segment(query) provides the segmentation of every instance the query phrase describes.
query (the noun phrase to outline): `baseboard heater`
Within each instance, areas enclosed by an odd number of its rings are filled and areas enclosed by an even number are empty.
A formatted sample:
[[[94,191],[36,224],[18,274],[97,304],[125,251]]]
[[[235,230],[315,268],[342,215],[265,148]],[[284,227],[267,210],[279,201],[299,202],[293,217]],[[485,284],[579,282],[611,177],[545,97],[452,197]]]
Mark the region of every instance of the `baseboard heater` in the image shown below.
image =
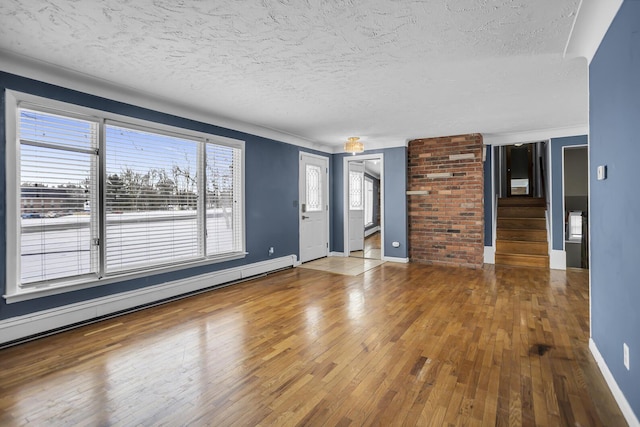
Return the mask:
[[[0,349],[22,344],[27,342],[105,320],[190,297],[199,294],[245,282],[294,267],[297,261],[297,256],[289,256],[196,276],[180,280],[100,298],[8,319],[0,322]],[[144,298],[159,288],[163,288],[165,297],[153,299]],[[101,307],[102,314],[93,315],[87,314],[93,312],[98,313],[97,307]],[[194,283],[201,283],[200,287],[188,286]],[[126,302],[130,302],[125,308],[120,308]],[[75,320],[79,317],[85,317],[80,320]]]

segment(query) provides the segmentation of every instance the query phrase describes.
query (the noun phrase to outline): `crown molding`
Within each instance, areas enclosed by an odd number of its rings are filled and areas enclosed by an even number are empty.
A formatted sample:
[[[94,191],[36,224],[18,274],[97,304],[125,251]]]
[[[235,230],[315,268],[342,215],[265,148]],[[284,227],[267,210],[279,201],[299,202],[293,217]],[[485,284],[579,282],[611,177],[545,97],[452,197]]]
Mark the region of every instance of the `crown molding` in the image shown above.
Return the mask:
[[[9,73],[101,97],[213,125],[294,145],[327,153],[331,153],[334,148],[329,146],[278,130],[218,115],[200,108],[170,99],[151,94],[136,88],[119,85],[110,81],[46,62],[35,59],[9,51],[0,49],[0,70]]]
[[[589,63],[590,63],[607,31],[623,2],[623,0],[582,0],[579,7],[565,48],[564,55],[565,58],[585,57]]]

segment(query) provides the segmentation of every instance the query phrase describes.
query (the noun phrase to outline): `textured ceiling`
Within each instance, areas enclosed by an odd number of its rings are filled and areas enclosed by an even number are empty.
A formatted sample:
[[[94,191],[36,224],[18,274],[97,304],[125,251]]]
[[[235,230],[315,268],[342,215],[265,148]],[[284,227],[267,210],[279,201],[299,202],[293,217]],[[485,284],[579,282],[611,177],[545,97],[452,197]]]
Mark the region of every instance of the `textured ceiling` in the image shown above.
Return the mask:
[[[337,145],[353,134],[374,145],[397,145],[414,138],[475,132],[496,134],[587,125],[587,64],[583,59],[563,60],[562,56],[580,0],[455,0],[439,1],[383,0],[237,0],[231,1],[149,0],[2,0],[0,7],[0,50],[21,55],[175,102],[214,117],[224,117],[273,129],[321,144]]]

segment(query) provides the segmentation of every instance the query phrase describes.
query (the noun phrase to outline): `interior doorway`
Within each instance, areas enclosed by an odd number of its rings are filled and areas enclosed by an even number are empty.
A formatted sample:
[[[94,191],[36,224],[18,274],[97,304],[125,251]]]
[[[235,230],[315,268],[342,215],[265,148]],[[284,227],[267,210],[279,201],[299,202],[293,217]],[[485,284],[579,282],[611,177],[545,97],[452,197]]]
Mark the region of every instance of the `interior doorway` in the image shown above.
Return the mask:
[[[588,235],[588,209],[589,205],[588,196],[588,146],[568,146],[563,148],[563,184],[564,226],[565,234],[564,245],[566,257],[566,267],[589,269]]]
[[[533,196],[534,192],[533,185],[533,144],[517,144],[507,146],[506,151],[507,179],[507,197],[518,196]]]
[[[382,231],[383,227],[383,155],[378,153],[372,155],[352,156],[344,158],[344,175],[345,179],[344,196],[344,256],[368,259],[383,259],[384,240]]]

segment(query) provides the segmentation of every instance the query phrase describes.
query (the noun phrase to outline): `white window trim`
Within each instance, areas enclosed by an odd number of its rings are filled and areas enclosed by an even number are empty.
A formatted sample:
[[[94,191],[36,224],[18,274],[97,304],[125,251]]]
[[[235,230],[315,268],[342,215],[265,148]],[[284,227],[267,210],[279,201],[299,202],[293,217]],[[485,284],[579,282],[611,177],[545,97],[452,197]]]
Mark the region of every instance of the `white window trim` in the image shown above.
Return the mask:
[[[10,90],[5,90],[6,149],[5,153],[6,199],[6,285],[4,297],[7,303],[23,301],[53,295],[175,271],[244,258],[247,254],[246,250],[245,181],[245,141],[139,119]],[[241,201],[241,251],[219,256],[203,257],[169,265],[159,266],[102,277],[92,275],[66,280],[62,283],[53,282],[41,287],[35,286],[20,288],[19,267],[20,217],[18,213],[20,204],[20,196],[19,185],[8,185],[19,182],[18,167],[20,160],[20,149],[17,132],[18,108],[34,106],[43,111],[72,116],[91,117],[103,123],[107,121],[158,133],[186,138],[240,149],[241,155],[240,163],[242,172],[240,181]],[[99,176],[100,182],[106,178]]]

